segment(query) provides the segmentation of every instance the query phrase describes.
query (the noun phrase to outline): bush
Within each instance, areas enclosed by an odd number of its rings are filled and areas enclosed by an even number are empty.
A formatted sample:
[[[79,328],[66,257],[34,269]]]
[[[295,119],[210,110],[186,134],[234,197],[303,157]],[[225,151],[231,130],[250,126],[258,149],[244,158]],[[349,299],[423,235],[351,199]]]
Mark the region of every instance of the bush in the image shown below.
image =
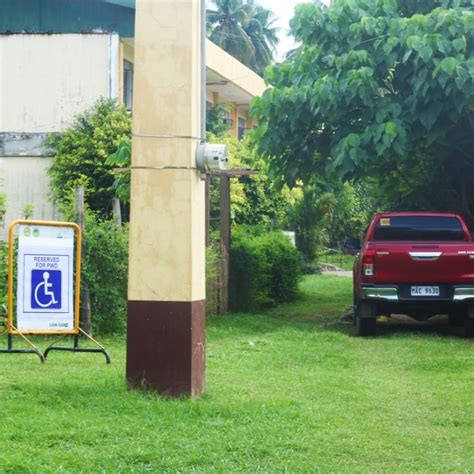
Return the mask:
[[[110,215],[112,199],[115,195],[114,185],[115,177],[113,166],[106,163],[107,158],[116,151],[120,143],[131,135],[131,117],[125,108],[114,101],[101,99],[92,107],[76,117],[74,123],[61,134],[51,136],[49,142],[55,154],[55,158],[49,172],[51,179],[52,195],[56,204],[60,206],[67,205],[70,196],[77,185],[83,185],[87,190],[86,196],[88,207],[104,216]]]
[[[302,268],[302,273],[305,275],[312,275],[321,273],[321,270],[318,264],[313,262],[309,263],[308,262],[304,262]]]
[[[301,270],[302,261],[300,253],[293,247],[287,237],[278,232],[273,232],[258,236],[251,236],[242,232],[238,232],[234,235],[231,247],[230,278],[230,308],[234,311],[246,311],[251,312],[266,307],[293,300],[296,296]]]
[[[97,220],[89,216],[86,226],[85,239],[85,251],[83,268],[82,272],[84,284],[88,285],[91,301],[92,324],[95,332],[103,333],[112,333],[124,330],[125,326],[127,307],[128,255],[128,243],[127,232],[117,227],[113,221],[107,220]]]

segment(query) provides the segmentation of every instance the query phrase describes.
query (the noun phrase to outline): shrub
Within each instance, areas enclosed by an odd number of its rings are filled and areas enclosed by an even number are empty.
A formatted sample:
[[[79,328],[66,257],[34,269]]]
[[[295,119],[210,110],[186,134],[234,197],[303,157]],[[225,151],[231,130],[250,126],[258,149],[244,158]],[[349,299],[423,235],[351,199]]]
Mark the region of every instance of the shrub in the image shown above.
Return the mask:
[[[93,210],[99,212],[103,217],[110,214],[112,198],[116,195],[113,186],[115,179],[112,165],[106,165],[107,158],[116,151],[119,144],[131,134],[131,117],[124,107],[111,100],[101,99],[92,107],[76,117],[75,122],[61,134],[51,136],[49,143],[55,153],[55,158],[49,172],[51,177],[52,195],[56,204],[61,206],[67,204],[70,195],[78,185],[83,185],[87,192],[86,197],[88,206]]]
[[[231,247],[230,278],[230,306],[233,311],[253,311],[280,303],[293,300],[297,293],[302,261],[300,253],[293,247],[287,237],[278,232],[273,232],[258,236],[250,236],[243,232],[238,232],[234,235]]]
[[[310,262],[312,263],[304,262],[302,268],[302,273],[305,275],[312,275],[321,273],[321,271],[320,266],[316,263]]]
[[[127,304],[128,256],[128,243],[127,232],[117,227],[112,220],[98,220],[89,217],[86,227],[85,238],[85,251],[83,269],[82,273],[84,284],[88,285],[90,291],[91,303],[92,323],[94,330],[100,333],[110,333],[122,331],[125,327]]]
[[[85,249],[81,274],[83,287],[87,285],[89,289],[91,302],[91,318],[94,331],[101,333],[112,333],[122,331],[125,327],[127,304],[128,261],[128,227],[119,228],[114,221],[100,218],[86,206],[85,213],[85,230],[84,235]],[[66,198],[66,204],[61,207],[61,211],[66,221],[74,222],[76,218],[73,195]]]

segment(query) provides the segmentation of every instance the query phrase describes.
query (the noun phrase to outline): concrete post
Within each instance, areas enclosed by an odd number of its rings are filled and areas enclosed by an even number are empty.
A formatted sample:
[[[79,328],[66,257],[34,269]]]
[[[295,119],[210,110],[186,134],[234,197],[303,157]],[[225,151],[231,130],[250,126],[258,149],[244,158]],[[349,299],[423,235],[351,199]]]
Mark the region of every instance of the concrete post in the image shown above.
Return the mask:
[[[205,310],[205,185],[195,167],[195,150],[200,141],[200,18],[200,0],[136,0],[135,69],[133,123],[133,145],[131,191],[130,248],[127,358],[127,381],[133,387],[150,389],[172,396],[187,394],[197,396],[204,388],[205,355],[204,344]]]

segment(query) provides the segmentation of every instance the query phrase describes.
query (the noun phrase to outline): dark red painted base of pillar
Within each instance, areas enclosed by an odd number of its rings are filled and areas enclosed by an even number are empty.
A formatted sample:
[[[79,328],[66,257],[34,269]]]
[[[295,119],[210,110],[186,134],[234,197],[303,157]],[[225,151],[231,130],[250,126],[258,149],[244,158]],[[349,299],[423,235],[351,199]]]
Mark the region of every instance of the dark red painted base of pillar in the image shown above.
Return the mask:
[[[205,301],[184,302],[128,301],[127,361],[126,374],[128,383],[131,387],[147,390],[154,390],[164,395],[173,396],[190,395],[195,397],[203,391],[205,379]]]

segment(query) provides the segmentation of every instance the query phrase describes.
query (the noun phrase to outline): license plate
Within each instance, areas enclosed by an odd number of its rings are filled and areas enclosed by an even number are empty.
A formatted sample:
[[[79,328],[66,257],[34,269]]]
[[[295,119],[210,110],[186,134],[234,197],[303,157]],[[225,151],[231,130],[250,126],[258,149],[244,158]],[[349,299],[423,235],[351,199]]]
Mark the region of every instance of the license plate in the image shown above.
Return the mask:
[[[440,294],[440,288],[437,286],[412,286],[411,289],[411,296],[439,296]]]

